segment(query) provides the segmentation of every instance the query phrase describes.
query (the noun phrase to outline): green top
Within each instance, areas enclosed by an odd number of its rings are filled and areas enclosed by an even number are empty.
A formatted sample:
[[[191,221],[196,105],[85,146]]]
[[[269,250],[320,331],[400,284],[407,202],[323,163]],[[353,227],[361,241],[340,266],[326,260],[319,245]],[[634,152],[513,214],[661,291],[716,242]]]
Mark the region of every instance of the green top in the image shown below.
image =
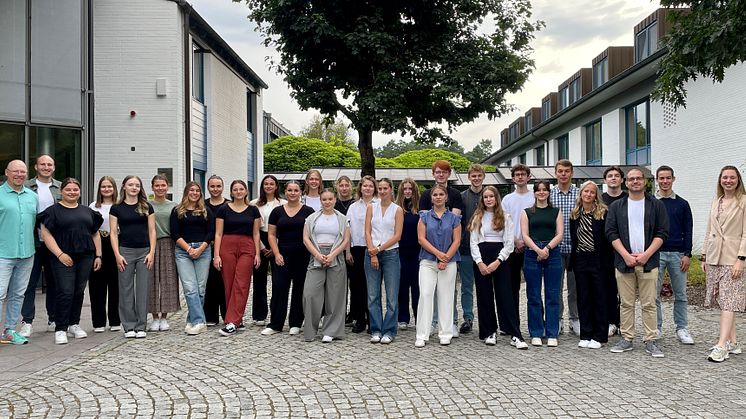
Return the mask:
[[[33,256],[35,252],[34,235],[34,230],[37,213],[38,196],[27,187],[22,188],[20,192],[14,191],[6,181],[0,188],[0,258],[14,259],[19,258],[27,258]]]
[[[153,207],[156,221],[156,234],[158,239],[169,237],[170,239],[170,216],[173,209],[177,204],[169,200],[166,200],[161,203],[154,201],[149,201]]]
[[[557,224],[556,222],[559,211],[559,208],[550,207],[536,208],[534,212],[531,207],[524,210],[528,216],[529,226],[529,235],[534,242],[539,241],[550,241],[555,237]]]

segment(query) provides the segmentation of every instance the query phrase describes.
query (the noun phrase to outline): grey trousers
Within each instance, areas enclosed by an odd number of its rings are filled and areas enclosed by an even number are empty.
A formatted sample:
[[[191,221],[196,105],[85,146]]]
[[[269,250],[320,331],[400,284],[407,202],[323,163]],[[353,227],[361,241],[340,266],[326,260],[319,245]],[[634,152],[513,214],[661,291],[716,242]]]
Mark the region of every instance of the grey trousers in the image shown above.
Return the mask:
[[[567,301],[569,316],[569,320],[573,321],[579,319],[577,304],[577,290],[574,272],[566,270],[569,264],[570,254],[568,253],[562,253],[561,255],[563,274],[566,273],[567,281],[567,288],[568,292],[567,297]],[[560,298],[560,319],[564,318],[564,302],[563,298]],[[563,275],[563,281],[560,287],[560,292],[564,292],[564,279],[565,275]]]
[[[119,306],[119,313],[122,327],[125,332],[130,330],[141,331],[145,331],[147,320],[149,296],[149,280],[151,272],[147,268],[144,260],[150,250],[150,247],[142,248],[132,248],[120,247],[120,253],[127,262],[124,272],[118,272]]]
[[[344,336],[345,328],[346,300],[347,277],[345,263],[342,262],[333,267],[308,269],[305,280],[303,295],[303,309],[305,318],[304,331],[304,337],[306,341],[312,341],[318,333],[317,329],[323,314],[324,318],[321,334],[327,336],[339,338]]]

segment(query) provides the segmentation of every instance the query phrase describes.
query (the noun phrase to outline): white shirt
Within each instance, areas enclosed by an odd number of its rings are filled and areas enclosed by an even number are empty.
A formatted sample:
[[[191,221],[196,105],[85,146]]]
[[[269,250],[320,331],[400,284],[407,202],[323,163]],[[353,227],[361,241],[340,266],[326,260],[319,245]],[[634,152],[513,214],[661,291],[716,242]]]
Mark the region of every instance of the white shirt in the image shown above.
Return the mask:
[[[279,206],[286,204],[288,202],[284,199],[277,199],[268,202],[262,206],[257,206],[258,198],[250,201],[250,205],[256,206],[261,216],[261,231],[268,232],[268,219],[273,209]]]
[[[630,253],[641,253],[645,251],[644,217],[645,198],[637,201],[628,198],[628,213],[630,249]]]
[[[346,215],[350,225],[351,247],[359,246],[367,246],[365,239],[365,233],[364,228],[367,205],[361,198],[355,202],[351,204]],[[375,198],[372,202],[376,202]]]
[[[308,206],[314,209],[314,211],[318,211],[321,209],[321,205],[320,196],[310,197],[312,196],[304,196],[303,203]]]
[[[485,213],[481,221],[481,227],[477,230],[470,232],[470,251],[475,264],[483,261],[483,260],[478,244],[485,242],[501,242],[505,244],[498,255],[498,259],[502,262],[508,259],[514,248],[514,239],[513,234],[514,228],[512,218],[509,213],[505,213],[505,221],[503,230],[497,231],[492,228],[493,213]]]
[[[51,183],[46,183],[42,182],[38,179],[36,179],[37,187],[38,203],[38,207],[37,212],[40,213],[49,207],[55,204],[55,200],[51,193],[50,189]]]
[[[96,207],[95,201],[88,206],[93,210],[101,214],[103,218],[103,223],[98,230],[102,230],[110,233],[109,215],[112,204],[104,204],[102,203],[100,208]]]
[[[373,202],[372,207],[371,232],[371,238],[374,246],[380,245],[391,239],[395,232],[396,217],[397,209],[400,208],[396,203],[391,202],[386,209],[385,214],[382,210],[381,202]],[[387,250],[399,248],[398,240],[396,243],[382,250]]]
[[[313,232],[315,242],[321,244],[334,244],[339,234],[339,223],[336,214],[326,215],[328,214],[321,214],[316,220]]]
[[[524,209],[532,207],[534,205],[535,199],[534,195],[531,191],[521,194],[515,191],[503,197],[502,204],[504,211],[511,215],[513,220],[516,220],[514,224],[515,239],[522,239],[521,225],[519,221],[520,219],[521,213]]]

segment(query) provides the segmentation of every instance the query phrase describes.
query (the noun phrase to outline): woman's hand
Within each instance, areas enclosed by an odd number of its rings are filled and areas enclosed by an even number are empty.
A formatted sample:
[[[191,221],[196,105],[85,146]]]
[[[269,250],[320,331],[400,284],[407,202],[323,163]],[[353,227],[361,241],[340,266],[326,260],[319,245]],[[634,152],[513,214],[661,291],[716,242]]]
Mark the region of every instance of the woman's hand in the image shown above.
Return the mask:
[[[275,259],[276,265],[280,266],[284,266],[285,265],[284,261],[284,257],[280,254],[275,255]]]
[[[93,263],[93,271],[97,271],[101,268],[102,262],[102,261],[101,257],[95,257]]]
[[[117,267],[120,272],[124,272],[126,265],[127,267],[127,262],[123,256],[119,255],[117,256],[116,257],[116,261]]]
[[[441,271],[446,269],[449,263],[440,261],[437,265],[438,269],[441,270]]]
[[[734,280],[740,279],[742,274],[743,274],[743,263],[740,259],[736,261],[732,267],[732,275]]]
[[[261,264],[261,258],[259,254],[256,254],[254,258],[254,268],[258,268]]]
[[[548,258],[549,254],[549,250],[545,247],[544,248],[538,249],[536,253],[538,254],[537,260],[543,260]]]
[[[435,255],[440,263],[441,262],[442,262],[447,264],[450,260],[450,257],[444,252],[437,252],[439,253]]]
[[[491,273],[490,272],[487,267],[483,262],[481,262],[478,264],[478,268],[480,272],[483,276],[487,276]]]
[[[266,248],[261,250],[261,254],[266,258],[272,258],[273,256],[272,250],[268,248]]]
[[[489,273],[492,273],[496,271],[499,267],[501,263],[502,262],[498,259],[496,259],[496,260],[487,266],[487,268],[489,271]]]
[[[369,256],[374,257],[372,256],[377,256],[377,255],[379,252],[377,247],[371,247],[373,248],[368,248],[368,250]]]
[[[375,256],[371,256],[371,267],[376,270],[378,270],[380,266],[378,258],[374,255]]]
[[[71,257],[65,253],[63,253],[58,256],[58,260],[65,266],[68,267],[72,267],[73,265],[73,261]]]
[[[214,266],[216,270],[221,271],[222,269],[222,261],[219,255],[218,255],[213,258],[213,266]]]
[[[145,256],[144,262],[148,270],[152,270],[154,265],[154,252],[150,251],[146,257]]]
[[[349,265],[353,265],[354,264],[354,260],[350,251],[346,251],[345,253],[346,253],[345,257],[346,261]]]

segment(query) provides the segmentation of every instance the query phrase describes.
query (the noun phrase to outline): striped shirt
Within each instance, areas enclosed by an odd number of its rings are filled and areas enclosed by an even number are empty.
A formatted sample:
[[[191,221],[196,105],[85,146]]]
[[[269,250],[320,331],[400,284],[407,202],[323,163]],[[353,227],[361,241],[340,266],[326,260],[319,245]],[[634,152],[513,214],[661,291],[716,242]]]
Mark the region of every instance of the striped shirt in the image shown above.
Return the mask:
[[[558,208],[562,211],[564,226],[564,235],[562,240],[560,243],[560,251],[564,254],[569,254],[571,251],[571,244],[569,220],[570,213],[575,205],[579,190],[575,185],[571,184],[567,193],[563,193],[558,186],[556,186],[550,190],[550,202],[553,207]]]
[[[577,231],[578,249],[579,252],[594,252],[594,243],[592,227],[593,217],[592,212],[586,212],[585,210],[581,210],[580,216],[578,219],[578,227]]]

